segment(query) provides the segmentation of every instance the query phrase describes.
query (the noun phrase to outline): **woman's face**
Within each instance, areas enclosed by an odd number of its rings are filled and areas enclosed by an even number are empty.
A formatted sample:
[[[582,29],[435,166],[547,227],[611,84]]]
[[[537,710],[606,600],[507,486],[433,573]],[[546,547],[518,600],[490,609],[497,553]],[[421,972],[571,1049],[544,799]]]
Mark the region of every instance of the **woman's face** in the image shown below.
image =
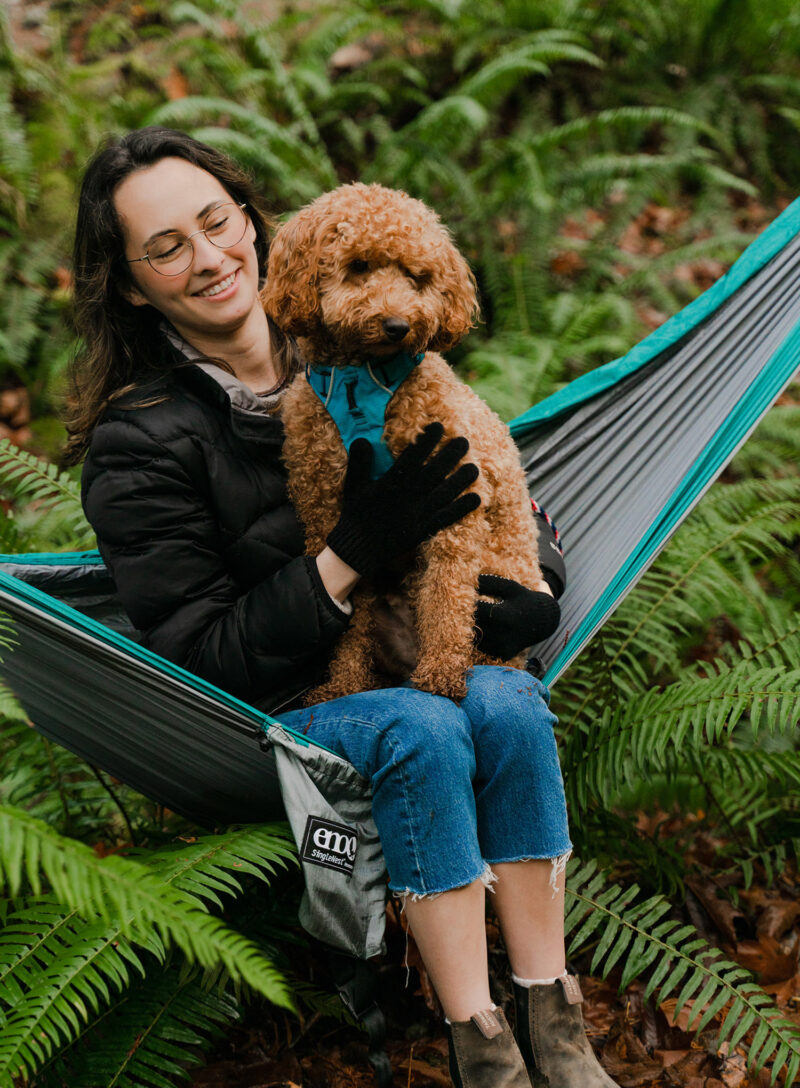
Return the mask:
[[[125,290],[126,297],[135,306],[150,304],[159,311],[189,340],[194,335],[229,334],[242,325],[258,302],[258,266],[255,248],[255,229],[248,216],[245,233],[241,240],[230,248],[222,249],[216,246],[202,233],[198,233],[209,210],[218,204],[232,201],[232,197],[212,174],[178,157],[168,157],[128,175],[117,187],[113,199],[124,232],[125,256],[130,260],[143,257],[154,235],[166,231],[177,231],[186,236],[192,235],[193,261],[189,268],[177,275],[166,276],[152,268],[148,260],[129,265],[135,287]],[[209,295],[207,291],[232,276],[234,280],[220,292]]]

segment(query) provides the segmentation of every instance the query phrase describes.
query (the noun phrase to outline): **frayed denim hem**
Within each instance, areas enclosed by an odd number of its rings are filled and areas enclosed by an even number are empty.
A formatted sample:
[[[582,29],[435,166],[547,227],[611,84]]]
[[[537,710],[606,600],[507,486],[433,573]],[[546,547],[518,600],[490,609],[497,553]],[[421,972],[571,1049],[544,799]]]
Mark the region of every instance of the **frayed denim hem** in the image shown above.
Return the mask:
[[[556,856],[549,855],[537,856],[524,855],[519,857],[494,859],[491,864],[502,864],[538,860],[551,860],[551,867],[549,885],[552,889],[552,899],[556,897],[560,890],[558,884],[558,877],[565,873],[567,864],[573,854],[573,847],[570,846],[567,851]],[[493,873],[494,881],[500,879]]]
[[[492,883],[497,882],[498,878],[487,862],[482,871],[474,878],[462,884],[432,892],[414,892],[409,888],[402,890],[391,889],[392,897],[401,901],[401,913],[409,897],[413,903],[424,900],[434,900],[446,892],[469,886],[477,879],[481,881],[485,888],[493,893]]]

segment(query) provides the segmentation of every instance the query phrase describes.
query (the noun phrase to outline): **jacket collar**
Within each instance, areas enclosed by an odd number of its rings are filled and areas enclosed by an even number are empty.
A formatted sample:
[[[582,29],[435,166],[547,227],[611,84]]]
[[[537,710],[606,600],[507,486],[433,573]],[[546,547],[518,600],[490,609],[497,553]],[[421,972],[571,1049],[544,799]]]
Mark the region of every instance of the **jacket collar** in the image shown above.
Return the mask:
[[[191,357],[174,339],[165,337],[165,346],[168,354],[176,365],[173,371],[174,379],[206,402],[211,404],[228,416],[232,430],[245,441],[274,446],[282,444],[284,436],[283,428],[279,415],[266,413],[261,404],[258,411],[241,406],[230,395],[228,386],[222,384],[215,375],[215,371],[246,389],[236,378],[213,364],[202,364],[192,361]],[[195,358],[203,358],[194,348]],[[256,396],[248,388],[249,395],[257,400]]]

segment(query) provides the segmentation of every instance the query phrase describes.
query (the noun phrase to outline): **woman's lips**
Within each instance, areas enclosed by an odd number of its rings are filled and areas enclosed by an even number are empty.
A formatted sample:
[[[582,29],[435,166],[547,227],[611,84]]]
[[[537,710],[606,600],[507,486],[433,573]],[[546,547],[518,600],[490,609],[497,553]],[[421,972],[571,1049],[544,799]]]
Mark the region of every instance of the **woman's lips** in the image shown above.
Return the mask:
[[[193,296],[200,298],[205,301],[219,301],[227,299],[237,290],[239,281],[239,269],[236,269],[233,273],[221,280],[220,283],[225,283],[230,280],[231,282],[222,290],[210,295],[207,295],[197,291]]]

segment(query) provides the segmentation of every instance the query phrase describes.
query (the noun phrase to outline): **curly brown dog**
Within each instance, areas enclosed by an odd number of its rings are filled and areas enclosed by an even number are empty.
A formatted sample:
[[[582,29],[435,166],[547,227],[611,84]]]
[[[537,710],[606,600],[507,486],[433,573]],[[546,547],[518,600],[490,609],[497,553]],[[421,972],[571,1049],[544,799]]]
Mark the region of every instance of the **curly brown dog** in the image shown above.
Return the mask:
[[[482,505],[428,540],[386,584],[361,582],[353,593],[354,619],[337,646],[327,682],[306,697],[310,704],[412,678],[418,688],[457,699],[466,694],[465,673],[472,664],[500,662],[476,651],[473,626],[479,574],[494,573],[547,593],[538,562],[537,533],[518,453],[507,426],[454,373],[437,351],[450,349],[472,326],[478,310],[472,274],[437,215],[421,202],[400,191],[360,183],[344,185],[310,203],[279,229],[271,245],[267,282],[261,296],[266,309],[281,329],[295,337],[310,368],[351,366],[397,355],[401,349],[410,355],[426,354],[391,397],[385,412],[384,440],[395,458],[431,421],[442,421],[445,440],[461,434],[469,438],[469,457],[481,470],[474,486]],[[318,555],[338,518],[347,457],[340,432],[303,373],[288,390],[282,414],[285,431],[284,459],[289,472],[289,493],[305,528],[307,555]],[[410,641],[400,636],[404,616],[413,618]],[[524,667],[523,657],[509,663]]]

